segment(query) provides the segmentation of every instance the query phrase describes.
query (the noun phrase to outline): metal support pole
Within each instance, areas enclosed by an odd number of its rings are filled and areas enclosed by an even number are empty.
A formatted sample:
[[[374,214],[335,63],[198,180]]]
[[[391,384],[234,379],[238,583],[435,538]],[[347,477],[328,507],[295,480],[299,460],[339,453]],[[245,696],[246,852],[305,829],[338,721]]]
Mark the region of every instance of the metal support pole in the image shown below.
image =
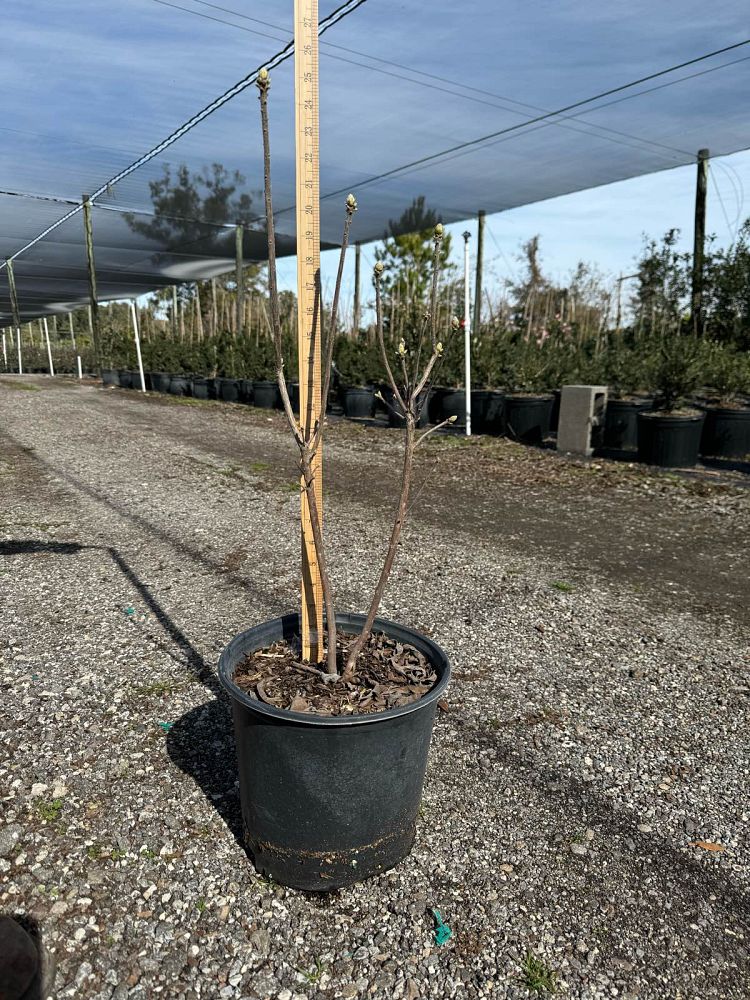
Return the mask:
[[[484,210],[479,210],[478,215],[478,240],[477,245],[476,268],[474,312],[473,328],[479,334],[481,321],[482,286],[483,276],[483,253],[484,241],[485,219],[486,214]]]
[[[82,380],[82,364],[80,355],[77,355],[77,362],[78,378]]]
[[[13,260],[7,259],[6,263],[12,316],[14,325],[16,332],[16,340],[18,363],[18,375],[23,374],[22,363],[21,330],[20,314],[18,302],[14,275]]]
[[[73,317],[72,313],[68,313],[69,323],[69,327],[71,339],[72,346],[75,352],[77,350],[76,341],[73,324]]]
[[[130,304],[135,343],[139,370],[141,383],[141,391],[146,392],[145,379],[141,351],[139,331],[139,323],[135,303],[132,299]]]
[[[83,194],[83,211],[87,257],[90,300],[89,317],[96,369],[101,377],[101,367],[99,333],[99,322],[96,277],[93,241],[93,235],[91,215],[91,202],[89,196]]]
[[[238,223],[235,230],[236,256],[236,320],[235,327],[237,336],[241,336],[243,329],[244,307],[243,251],[244,226]]]
[[[698,151],[697,160],[697,176],[695,206],[694,242],[693,255],[691,310],[693,331],[696,336],[703,336],[703,301],[704,257],[706,210],[709,150],[704,148]]]
[[[464,244],[464,345],[465,376],[466,436],[471,436],[471,322],[470,299],[470,263],[469,246],[470,232],[463,232]]]
[[[48,322],[46,316],[42,320],[46,343],[49,367],[49,373],[52,377],[55,375],[50,342]]]
[[[7,356],[6,335],[4,331],[2,334],[2,342],[3,358],[4,366],[7,371],[8,365]]]
[[[359,333],[361,316],[360,295],[360,277],[361,255],[361,247],[359,241],[355,245],[355,264],[354,287],[353,318],[353,332],[356,338]]]
[[[173,339],[177,340],[178,332],[179,319],[178,316],[178,303],[177,286],[172,286],[172,327]]]

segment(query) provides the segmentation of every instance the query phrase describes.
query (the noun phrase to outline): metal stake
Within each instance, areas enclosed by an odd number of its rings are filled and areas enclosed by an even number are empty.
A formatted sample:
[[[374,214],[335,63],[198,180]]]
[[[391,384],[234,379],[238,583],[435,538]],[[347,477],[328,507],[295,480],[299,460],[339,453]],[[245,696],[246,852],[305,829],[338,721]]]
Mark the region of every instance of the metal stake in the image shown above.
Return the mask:
[[[463,233],[464,243],[464,344],[465,377],[466,436],[471,436],[471,324],[470,301],[470,266],[469,245],[470,233],[467,231]]]
[[[52,357],[49,333],[48,322],[46,316],[42,320],[46,342],[49,366],[49,374],[53,377],[55,373]]]
[[[134,300],[131,300],[130,305],[137,357],[141,383],[141,391],[146,392],[145,379],[141,351],[138,318]]]

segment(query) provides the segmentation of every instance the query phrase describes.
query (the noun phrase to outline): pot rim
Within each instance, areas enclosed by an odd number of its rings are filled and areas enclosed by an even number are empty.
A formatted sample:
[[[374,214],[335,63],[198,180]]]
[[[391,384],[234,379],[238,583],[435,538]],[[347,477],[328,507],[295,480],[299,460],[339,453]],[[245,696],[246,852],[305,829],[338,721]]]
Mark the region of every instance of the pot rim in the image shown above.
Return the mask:
[[[222,651],[218,666],[218,676],[221,686],[230,697],[252,711],[282,721],[304,725],[327,726],[347,726],[373,724],[407,715],[424,708],[437,701],[445,691],[450,680],[451,668],[449,658],[438,644],[415,630],[383,618],[376,617],[373,629],[412,643],[423,653],[438,670],[439,678],[434,688],[419,700],[408,705],[377,713],[341,716],[325,716],[313,713],[295,712],[269,705],[252,697],[238,687],[233,680],[234,668],[241,654],[252,648],[251,635],[270,626],[276,626],[282,635],[288,629],[299,631],[300,613],[292,612],[238,633]],[[354,613],[336,613],[336,622],[339,627],[361,627],[367,619],[365,615]],[[414,638],[405,638],[404,633]]]
[[[638,419],[662,421],[667,421],[675,424],[688,423],[693,423],[701,421],[705,418],[705,412],[699,411],[688,414],[677,414],[662,412],[664,411],[652,411],[638,412]]]

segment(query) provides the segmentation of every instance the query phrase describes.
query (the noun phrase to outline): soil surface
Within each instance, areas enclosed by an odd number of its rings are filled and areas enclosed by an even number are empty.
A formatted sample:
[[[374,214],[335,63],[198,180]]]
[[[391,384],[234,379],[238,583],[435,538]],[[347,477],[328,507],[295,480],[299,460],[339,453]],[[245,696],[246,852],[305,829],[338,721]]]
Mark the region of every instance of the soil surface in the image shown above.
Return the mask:
[[[238,406],[182,402],[61,379],[1,377],[0,387],[0,910],[31,926],[44,958],[44,997],[84,1000],[314,1000],[529,999],[547,983],[572,1000],[746,1000],[750,993],[749,920],[750,492],[739,462],[668,473],[622,462],[573,460],[505,441],[434,434],[419,454],[417,489],[381,615],[427,633],[447,651],[455,671],[437,718],[414,849],[392,872],[322,899],[283,888],[258,875],[244,850],[231,711],[215,675],[219,653],[238,632],[299,607],[299,494],[294,449],[280,415]],[[400,459],[400,431],[331,419],[325,446],[325,532],[339,610],[365,611],[391,524]],[[434,910],[453,934],[444,942]]]
[[[437,673],[422,654],[412,646],[394,642],[382,634],[374,634],[358,656],[351,675],[346,670],[347,653],[356,636],[338,632],[337,637],[338,675],[326,675],[320,666],[301,659],[299,650],[285,641],[247,655],[237,667],[233,676],[234,683],[252,697],[275,707],[297,712],[331,716],[371,714],[405,706],[422,699],[437,683]]]

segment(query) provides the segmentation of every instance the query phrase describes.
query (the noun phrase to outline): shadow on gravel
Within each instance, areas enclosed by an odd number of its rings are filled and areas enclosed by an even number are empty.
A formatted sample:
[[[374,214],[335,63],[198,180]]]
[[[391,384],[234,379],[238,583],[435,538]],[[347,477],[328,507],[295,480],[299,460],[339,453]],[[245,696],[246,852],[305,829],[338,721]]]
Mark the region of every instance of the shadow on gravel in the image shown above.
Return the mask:
[[[225,701],[216,699],[189,711],[177,720],[168,732],[166,742],[168,752],[173,762],[201,788],[207,799],[219,814],[243,851],[246,852],[243,837],[241,811],[236,780],[235,748],[230,708]]]
[[[0,557],[5,556],[32,554],[54,554],[65,555],[74,554],[88,547],[77,543],[61,543],[32,540],[9,540],[0,542]]]
[[[3,431],[2,436],[22,451],[26,460],[36,463],[53,475],[96,502],[101,503],[119,516],[135,524],[138,528],[163,542],[182,555],[217,574],[224,581],[229,582],[246,592],[261,605],[267,606],[269,613],[268,618],[273,617],[275,612],[279,616],[288,612],[288,605],[277,599],[273,599],[266,590],[261,591],[251,586],[246,577],[229,569],[222,560],[212,558],[194,546],[158,527],[141,514],[122,503],[118,502],[100,490],[95,489],[60,468],[32,453],[16,438]]]
[[[680,912],[687,924],[695,918],[697,906],[720,906],[744,923],[750,921],[750,901],[742,887],[733,884],[727,873],[687,855],[656,834],[639,832],[637,814],[618,807],[591,786],[562,768],[556,768],[527,755],[498,735],[460,723],[456,736],[479,746],[495,750],[505,773],[497,779],[506,782],[508,773],[512,774],[514,782],[533,789],[549,800],[555,813],[568,819],[567,825],[571,830],[583,827],[599,828],[619,865],[590,866],[586,877],[604,892],[611,893],[612,883],[618,879],[616,868],[620,866],[642,887],[653,883],[662,884],[653,904],[661,913],[664,899],[670,900],[673,911]],[[719,928],[716,937],[726,946],[723,928]]]

